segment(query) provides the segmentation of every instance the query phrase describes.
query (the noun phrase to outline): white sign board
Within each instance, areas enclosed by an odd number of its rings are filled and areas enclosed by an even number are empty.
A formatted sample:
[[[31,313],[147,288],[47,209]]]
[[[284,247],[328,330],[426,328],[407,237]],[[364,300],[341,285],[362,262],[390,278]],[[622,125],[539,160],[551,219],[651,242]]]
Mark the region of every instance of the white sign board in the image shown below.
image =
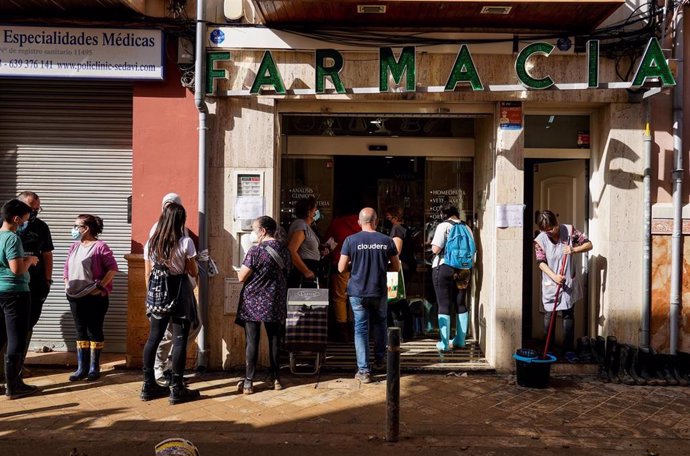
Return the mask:
[[[162,80],[164,76],[164,36],[162,30],[141,29],[44,27],[0,25],[0,76],[111,79],[142,80]]]
[[[496,206],[496,228],[523,227],[523,216],[525,205],[519,204],[500,204]]]

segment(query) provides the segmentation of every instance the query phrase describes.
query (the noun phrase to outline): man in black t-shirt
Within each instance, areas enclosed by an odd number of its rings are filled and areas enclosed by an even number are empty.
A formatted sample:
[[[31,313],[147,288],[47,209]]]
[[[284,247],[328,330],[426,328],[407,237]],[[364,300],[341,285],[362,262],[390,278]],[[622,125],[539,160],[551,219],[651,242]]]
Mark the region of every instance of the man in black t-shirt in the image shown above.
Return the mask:
[[[375,368],[383,367],[386,343],[387,311],[387,271],[398,271],[400,267],[397,248],[391,238],[376,231],[377,221],[376,212],[371,207],[360,210],[358,222],[363,230],[346,238],[342,247],[337,269],[342,273],[349,269],[351,273],[347,291],[354,316],[356,354],[358,371],[355,377],[363,383],[371,382],[369,363],[369,319],[371,315],[374,328],[375,351]]]
[[[52,284],[53,260],[53,253],[54,247],[49,226],[37,216],[42,210],[40,200],[37,193],[26,191],[19,194],[17,198],[31,207],[31,211],[28,225],[22,232],[18,231],[25,254],[37,256],[39,260],[38,264],[29,268],[30,278],[29,286],[31,295],[30,324],[26,347],[28,348],[33,329],[40,317],[43,305],[48,295]]]

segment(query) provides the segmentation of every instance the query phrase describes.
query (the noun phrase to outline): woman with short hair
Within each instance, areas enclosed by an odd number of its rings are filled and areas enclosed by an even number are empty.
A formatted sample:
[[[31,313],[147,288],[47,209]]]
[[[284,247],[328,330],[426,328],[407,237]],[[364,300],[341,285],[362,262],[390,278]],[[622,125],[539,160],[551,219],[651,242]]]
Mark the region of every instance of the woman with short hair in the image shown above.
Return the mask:
[[[31,210],[29,206],[17,199],[13,199],[3,205],[1,210],[2,224],[0,231],[0,348],[7,342],[7,347],[4,361],[6,386],[4,392],[9,399],[15,399],[36,393],[38,389],[34,386],[24,384],[22,377],[25,347],[30,324],[30,311],[29,268],[38,263],[38,258],[34,256],[25,256],[17,231],[23,229],[27,226]]]

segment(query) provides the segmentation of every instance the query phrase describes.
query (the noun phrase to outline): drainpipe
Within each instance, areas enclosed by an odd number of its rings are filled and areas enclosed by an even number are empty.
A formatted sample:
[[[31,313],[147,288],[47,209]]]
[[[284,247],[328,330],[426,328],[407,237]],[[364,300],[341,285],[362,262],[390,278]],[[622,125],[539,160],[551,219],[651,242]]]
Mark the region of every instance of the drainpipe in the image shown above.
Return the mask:
[[[669,330],[670,340],[669,353],[674,356],[677,352],[681,304],[682,280],[682,214],[683,152],[682,146],[683,126],[683,68],[684,64],[683,55],[683,4],[680,4],[672,17],[674,18],[674,57],[678,63],[677,85],[673,90],[673,129],[674,161],[672,177],[673,183],[673,221],[672,244],[672,259]]]
[[[644,291],[643,302],[641,312],[641,329],[639,339],[639,345],[643,348],[648,348],[650,343],[650,324],[651,302],[651,195],[651,172],[652,150],[652,138],[650,128],[650,103],[648,99],[644,101],[645,117],[645,130],[643,138],[644,144],[644,172],[643,176],[644,198],[644,230],[643,277],[643,285]]]
[[[198,203],[199,247],[200,251],[208,249],[208,235],[206,211],[207,153],[207,117],[208,111],[205,99],[205,34],[206,30],[205,21],[205,0],[196,0],[197,12],[195,51],[195,75],[194,82],[195,104],[199,112],[198,123]],[[200,321],[201,325],[198,337],[198,344],[199,348],[197,360],[197,369],[201,371],[206,370],[208,363],[207,339],[208,319],[208,262],[205,267],[199,268],[198,292],[199,300]]]

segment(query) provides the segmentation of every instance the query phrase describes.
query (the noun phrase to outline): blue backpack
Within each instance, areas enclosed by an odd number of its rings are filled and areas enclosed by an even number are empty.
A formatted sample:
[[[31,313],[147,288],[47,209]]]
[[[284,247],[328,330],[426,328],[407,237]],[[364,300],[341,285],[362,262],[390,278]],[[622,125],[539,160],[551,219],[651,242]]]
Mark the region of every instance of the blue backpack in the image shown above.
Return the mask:
[[[445,244],[444,253],[445,264],[457,269],[468,269],[472,268],[474,255],[476,251],[476,246],[473,238],[466,224],[461,222],[456,222],[449,220],[452,225]]]

